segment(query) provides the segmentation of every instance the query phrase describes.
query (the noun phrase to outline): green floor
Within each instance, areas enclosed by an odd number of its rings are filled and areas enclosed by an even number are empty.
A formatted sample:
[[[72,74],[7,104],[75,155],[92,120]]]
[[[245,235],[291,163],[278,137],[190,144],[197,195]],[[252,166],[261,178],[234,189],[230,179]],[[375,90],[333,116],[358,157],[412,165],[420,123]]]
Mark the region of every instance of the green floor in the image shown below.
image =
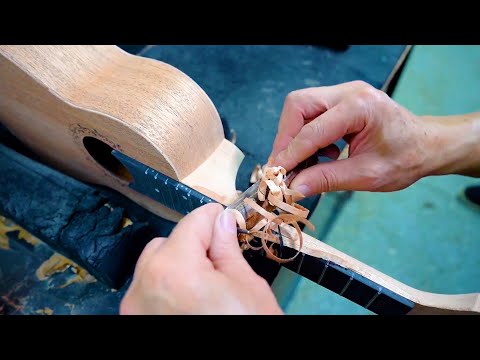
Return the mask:
[[[480,179],[452,176],[425,178],[403,191],[392,193],[354,193],[339,211],[332,226],[326,230],[324,215],[329,213],[336,202],[344,193],[330,193],[311,216],[318,229],[317,237],[348,254],[409,285],[425,291],[444,293],[457,293],[480,292],[480,235],[477,228],[480,223],[480,211],[467,206],[457,197],[463,188],[470,184],[480,184]],[[392,98],[419,115],[444,115],[480,111],[480,46],[415,46]],[[372,314],[369,311],[283,268],[273,286],[280,303],[287,314]]]

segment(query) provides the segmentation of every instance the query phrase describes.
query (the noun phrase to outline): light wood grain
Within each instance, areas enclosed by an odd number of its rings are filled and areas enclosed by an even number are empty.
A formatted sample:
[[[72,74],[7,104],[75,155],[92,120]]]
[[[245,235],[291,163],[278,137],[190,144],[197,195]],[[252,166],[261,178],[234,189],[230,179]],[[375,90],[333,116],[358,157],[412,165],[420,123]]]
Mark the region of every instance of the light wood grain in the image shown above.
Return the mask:
[[[235,180],[243,155],[238,148],[224,138],[222,125],[217,110],[207,95],[191,78],[170,65],[154,60],[131,55],[114,46],[12,46],[0,45],[0,119],[11,132],[40,155],[51,165],[82,180],[107,186],[120,192],[154,213],[177,222],[182,216],[128,187],[130,179],[121,172],[114,172],[100,165],[84,146],[84,137],[93,137],[159,171],[186,184],[226,205],[236,198]],[[304,233],[303,253],[334,262],[352,270],[414,302],[413,314],[480,313],[479,294],[448,295],[425,292],[408,286]],[[297,245],[285,237],[285,245],[297,249]],[[348,155],[348,146],[344,151],[344,156]]]

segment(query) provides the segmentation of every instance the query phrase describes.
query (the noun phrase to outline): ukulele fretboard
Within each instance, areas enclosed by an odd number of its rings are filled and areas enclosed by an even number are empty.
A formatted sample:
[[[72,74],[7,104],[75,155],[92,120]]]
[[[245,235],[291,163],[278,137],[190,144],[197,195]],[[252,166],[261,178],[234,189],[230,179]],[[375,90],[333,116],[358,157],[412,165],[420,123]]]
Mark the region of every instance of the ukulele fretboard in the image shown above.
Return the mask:
[[[181,214],[185,215],[197,208],[207,203],[217,202],[216,201],[188,186],[179,182],[174,179],[135,160],[118,151],[113,150],[112,155],[116,157],[130,172],[134,180],[129,186],[133,189],[174,210]]]

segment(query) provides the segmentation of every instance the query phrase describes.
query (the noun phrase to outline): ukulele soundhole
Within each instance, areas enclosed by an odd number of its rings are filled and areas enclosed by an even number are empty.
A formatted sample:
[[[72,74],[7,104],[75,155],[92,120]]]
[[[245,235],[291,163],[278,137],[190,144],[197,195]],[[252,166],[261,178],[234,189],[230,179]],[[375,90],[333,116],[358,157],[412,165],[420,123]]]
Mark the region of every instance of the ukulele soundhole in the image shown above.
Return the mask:
[[[112,154],[113,148],[109,145],[102,141],[94,137],[87,136],[83,138],[83,143],[87,151],[94,160],[103,168],[116,177],[120,179],[129,183],[133,181],[133,177],[125,166],[116,158]]]

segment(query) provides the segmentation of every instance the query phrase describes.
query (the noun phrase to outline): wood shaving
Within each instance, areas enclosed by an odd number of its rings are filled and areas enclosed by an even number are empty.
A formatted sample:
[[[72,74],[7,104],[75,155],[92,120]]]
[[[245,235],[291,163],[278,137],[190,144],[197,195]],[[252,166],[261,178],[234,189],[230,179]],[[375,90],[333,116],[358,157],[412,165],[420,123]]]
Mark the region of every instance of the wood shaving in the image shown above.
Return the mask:
[[[63,288],[71,284],[76,283],[89,283],[96,282],[96,279],[91,275],[84,269],[71,260],[60,254],[54,253],[48,260],[44,261],[36,271],[36,275],[39,280],[44,281],[51,277],[53,274],[63,272],[69,269],[76,275],[71,278],[65,283],[59,286],[59,288]]]
[[[257,194],[257,200],[250,198],[244,199],[244,204],[252,208],[256,212],[246,219],[239,210],[231,209],[235,217],[238,228],[249,231],[246,233],[239,233],[238,238],[242,249],[265,250],[267,257],[280,263],[292,262],[300,252],[303,244],[302,232],[298,224],[299,222],[314,230],[313,224],[307,220],[309,210],[295,202],[305,198],[303,194],[288,188],[285,182],[286,178],[286,170],[282,167],[265,166],[262,170],[258,164],[252,173],[251,181],[255,182],[260,179]],[[273,247],[274,243],[281,243],[281,237],[288,237],[298,244],[298,251],[293,257],[286,259],[280,258]],[[261,240],[261,246],[254,246],[250,243],[257,237]]]
[[[38,309],[36,312],[37,314],[46,315],[51,315],[53,314],[53,310],[47,307],[46,307],[42,309]]]
[[[16,231],[18,231],[17,239],[22,240],[34,246],[38,245],[40,242],[40,240],[26,231],[26,230],[12,221],[0,215],[0,249],[8,250],[10,248],[9,243],[9,233]]]
[[[253,170],[251,174],[250,181],[252,184],[257,182],[263,175],[262,168],[260,164],[257,164]]]

